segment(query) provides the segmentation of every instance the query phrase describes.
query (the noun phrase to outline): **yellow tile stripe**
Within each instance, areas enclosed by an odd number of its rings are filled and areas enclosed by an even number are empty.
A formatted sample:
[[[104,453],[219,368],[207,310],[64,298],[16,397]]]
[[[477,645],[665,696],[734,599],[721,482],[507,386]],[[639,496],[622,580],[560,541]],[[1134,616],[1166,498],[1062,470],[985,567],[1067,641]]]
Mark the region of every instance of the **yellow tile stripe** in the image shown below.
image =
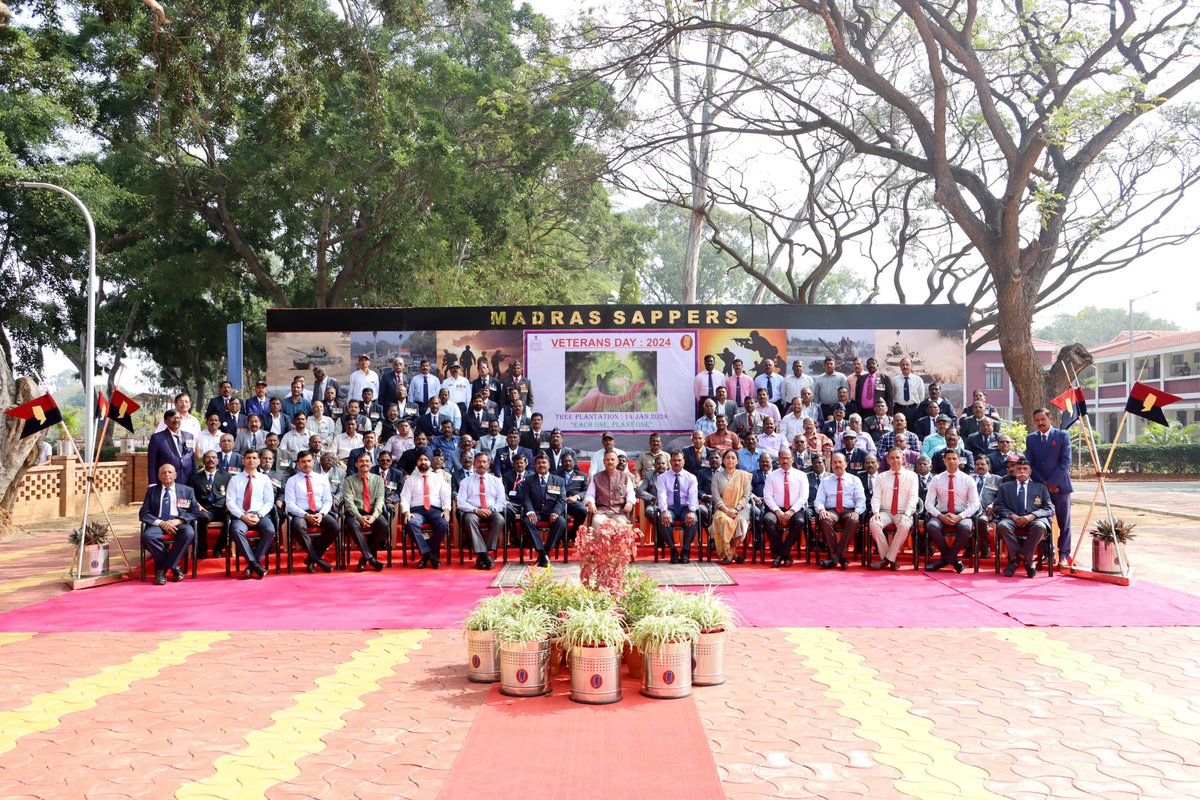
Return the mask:
[[[1125,713],[1150,719],[1165,733],[1194,742],[1200,742],[1200,716],[1187,705],[1174,698],[1161,694],[1149,683],[1129,677],[1122,669],[1100,662],[1091,654],[1072,649],[1067,643],[1052,638],[1041,630],[1021,628],[993,629],[994,635],[1002,641],[1010,643],[1020,651],[1034,656],[1037,662],[1058,671],[1065,679],[1085,684],[1090,695],[1114,701]]]
[[[805,666],[814,671],[814,680],[826,686],[825,695],[842,703],[838,713],[858,723],[856,735],[877,745],[880,749],[872,756],[879,762],[897,769],[902,774],[894,788],[907,795],[925,800],[944,798],[948,800],[1002,798],[986,789],[987,772],[957,759],[959,748],[955,743],[934,734],[930,720],[912,713],[909,701],[892,694],[893,685],[880,679],[876,670],[866,665],[862,657],[834,631],[823,629],[787,628],[788,640],[798,645],[795,652],[803,657]]]
[[[135,655],[129,661],[107,667],[94,675],[73,680],[62,689],[37,695],[24,707],[9,711],[0,712],[0,754],[11,751],[23,736],[55,728],[66,715],[94,708],[101,699],[127,691],[133,682],[154,677],[165,668],[183,663],[192,655],[209,649],[213,643],[229,637],[229,632],[186,632],[175,638],[162,642],[153,650]]]
[[[3,563],[24,558],[57,549],[67,550],[71,547],[64,542],[51,542],[37,546],[16,550],[8,550],[0,551],[0,563]]]
[[[10,633],[0,633],[0,648],[13,643],[27,640],[32,638],[35,634],[31,632],[14,632]]]
[[[245,747],[239,751],[219,758],[214,763],[215,773],[204,780],[185,785],[177,791],[175,797],[181,799],[236,797],[240,800],[264,796],[271,787],[294,778],[301,772],[297,762],[304,756],[320,752],[325,746],[322,736],[345,727],[344,714],[365,706],[362,697],[380,688],[378,681],[392,674],[396,666],[409,660],[408,656],[429,633],[425,630],[382,632],[330,673],[316,679],[314,689],[297,695],[292,705],[273,714],[272,726],[247,734]]]
[[[60,568],[16,579],[6,579],[0,583],[0,594],[12,593],[24,589],[56,581],[64,583],[67,573],[67,567]]]

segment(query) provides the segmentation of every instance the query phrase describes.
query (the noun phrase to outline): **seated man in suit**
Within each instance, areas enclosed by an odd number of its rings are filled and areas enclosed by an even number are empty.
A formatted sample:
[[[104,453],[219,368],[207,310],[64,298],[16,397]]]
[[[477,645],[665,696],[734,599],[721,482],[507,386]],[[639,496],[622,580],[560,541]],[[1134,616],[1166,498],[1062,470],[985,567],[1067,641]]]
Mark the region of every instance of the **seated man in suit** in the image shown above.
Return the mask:
[[[593,471],[585,497],[586,504],[593,517],[593,524],[598,524],[610,519],[622,522],[628,522],[636,501],[633,477],[628,471],[618,469],[618,458],[616,452],[610,451],[603,455],[603,469],[598,472]]]
[[[565,485],[563,479],[550,473],[549,458],[540,451],[534,462],[535,474],[525,481],[522,499],[524,529],[538,554],[537,567],[549,567],[549,553],[565,535],[567,526],[566,503],[564,495]],[[549,523],[548,535],[543,539],[537,523]]]
[[[220,414],[220,429],[224,432],[236,437],[238,433],[246,428],[248,421],[246,416],[242,411],[240,398],[233,397],[229,399],[228,411]]]
[[[243,471],[230,479],[226,494],[226,508],[230,521],[230,536],[247,562],[246,575],[258,579],[264,578],[268,572],[261,563],[274,542],[276,531],[272,515],[275,505],[275,491],[267,474],[259,471],[260,458],[259,453],[249,449],[243,456]],[[249,544],[248,533],[252,530],[258,533],[259,541],[253,549]]]
[[[1008,578],[1014,575],[1020,563],[1024,562],[1027,578],[1036,576],[1036,556],[1040,544],[1050,533],[1055,510],[1052,498],[1045,485],[1031,480],[1031,466],[1025,457],[1019,457],[1013,463],[1012,470],[1015,480],[1003,483],[997,491],[993,505],[997,534],[1003,538],[1010,558],[1003,574]]]
[[[487,453],[492,458],[494,463],[497,452],[505,447],[507,438],[499,429],[499,423],[497,419],[493,418],[488,421],[487,433],[479,438],[479,449],[483,452]]]
[[[657,478],[657,521],[656,530],[659,542],[667,546],[670,552],[670,563],[689,563],[692,544],[700,530],[700,497],[696,477],[684,469],[684,454],[675,450],[670,457],[670,471]],[[681,547],[675,545],[673,525],[678,522],[683,524]]]
[[[223,434],[219,443],[219,449],[215,454],[217,459],[216,468],[219,472],[231,474],[241,471],[241,454],[236,451],[234,437],[229,434]]]
[[[382,477],[372,473],[372,463],[368,454],[362,451],[354,461],[355,472],[344,479],[341,488],[344,500],[347,526],[361,553],[357,566],[358,571],[364,571],[368,565],[378,572],[384,568],[377,556],[378,551],[387,547],[390,534],[389,516],[386,511],[387,503],[386,490]]]
[[[669,455],[660,448],[657,453],[652,454],[649,460],[649,467],[642,471],[642,477],[635,490],[636,497],[642,502],[643,515],[652,526],[656,526],[658,517],[657,506],[657,479],[666,472],[669,467]],[[648,451],[642,453],[638,464],[647,456]],[[655,438],[659,435],[655,434],[651,438]]]
[[[585,502],[586,491],[588,480],[588,476],[576,468],[576,455],[571,452],[564,455],[561,462],[567,513],[571,520],[569,535],[573,537],[573,532],[586,521],[588,511]]]
[[[551,473],[561,476],[563,471],[563,457],[568,454],[572,456],[576,455],[573,449],[565,447],[562,431],[555,427],[550,433],[549,445],[541,449],[547,454],[550,465]]]
[[[247,425],[246,430],[240,432],[235,436],[234,450],[238,455],[238,460],[240,464],[242,454],[249,450],[259,451],[265,442],[266,432],[262,430],[262,418],[256,414],[252,414],[247,417]]]
[[[503,476],[508,472],[514,469],[515,462],[518,457],[524,457],[526,466],[533,460],[533,452],[519,445],[520,435],[516,430],[509,430],[506,435],[507,447],[497,451],[494,458],[493,471],[497,476]]]
[[[986,455],[981,454],[976,456],[974,461],[975,471],[974,478],[980,501],[981,511],[977,519],[976,527],[981,536],[981,558],[990,557],[993,542],[988,533],[987,521],[992,518],[992,508],[996,494],[1001,484],[1001,477],[990,473],[990,461]]]
[[[338,521],[332,513],[333,501],[332,489],[326,476],[314,471],[314,459],[311,452],[304,450],[298,453],[296,460],[297,472],[286,482],[284,495],[285,507],[289,518],[291,541],[299,541],[306,552],[305,567],[310,574],[319,568],[328,574],[334,568],[322,557],[336,540],[338,532]],[[307,533],[310,528],[319,528],[319,536],[314,543]]]
[[[935,571],[947,566],[953,566],[956,572],[961,573],[965,566],[958,556],[966,547],[974,530],[974,519],[980,508],[975,482],[968,476],[959,470],[960,457],[956,450],[946,450],[944,456],[946,471],[934,477],[927,487],[925,506],[927,511],[926,533],[941,553],[941,557],[925,566],[926,571]],[[952,542],[947,539],[947,531],[952,531],[954,535]]]
[[[421,556],[416,567],[438,569],[440,565],[439,555],[442,542],[449,531],[449,519],[451,511],[450,485],[439,475],[431,471],[430,451],[425,447],[419,453],[414,474],[406,479],[401,495],[401,512],[406,531],[416,543]],[[428,537],[422,532],[421,527],[426,524],[431,525]]]
[[[698,477],[700,470],[708,465],[709,457],[709,450],[704,443],[706,437],[701,431],[694,431],[691,435],[691,446],[683,451],[685,469],[689,472]]]
[[[177,565],[195,538],[196,502],[195,495],[190,487],[176,484],[174,467],[167,462],[159,466],[158,483],[148,487],[139,515],[144,528],[141,534],[142,544],[151,555],[155,564],[155,585],[165,585],[169,571],[173,582],[184,580],[184,573]],[[164,534],[174,536],[169,551],[163,540]]]
[[[216,412],[219,416],[225,414],[229,409],[229,404],[234,399],[234,391],[231,383],[227,380],[224,380],[219,383],[219,395],[209,400],[206,406],[204,416],[206,418]]]
[[[803,471],[793,468],[793,454],[789,448],[781,448],[778,452],[779,467],[768,474],[763,489],[764,512],[763,525],[773,553],[773,567],[783,567],[792,565],[791,549],[798,545],[807,527],[806,507],[809,499],[809,488],[808,481]]]
[[[964,439],[968,439],[980,430],[981,424],[984,420],[991,420],[986,414],[985,403],[976,400],[971,407],[971,414],[964,414],[958,421],[956,426],[960,434]]]
[[[978,431],[966,437],[965,442],[966,449],[974,455],[981,455],[988,456],[997,449],[999,436],[994,431],[994,424],[990,417],[985,417],[980,421]],[[960,437],[965,435],[959,430]]]
[[[213,522],[222,523],[226,522],[225,497],[230,477],[229,473],[218,470],[218,453],[209,451],[204,454],[203,469],[193,474],[192,485],[197,502],[193,511],[196,518],[196,558],[206,558],[208,553],[207,534],[207,525]],[[213,544],[214,558],[223,546],[222,540]]]
[[[929,436],[937,432],[936,427],[938,417],[942,415],[937,402],[931,400],[925,402],[922,407],[923,414],[914,422],[909,427],[922,441]],[[948,416],[947,422],[951,421]]]
[[[495,563],[489,553],[497,547],[504,534],[507,504],[503,480],[490,471],[491,465],[489,455],[479,452],[473,459],[472,470],[460,482],[457,495],[459,516],[463,536],[469,537],[476,557],[476,568],[482,570],[490,569]],[[486,528],[486,535],[481,529]]]
[[[404,474],[394,466],[394,460],[388,451],[380,451],[376,465],[372,467],[371,472],[381,477],[384,481],[385,497],[385,512],[390,519],[394,509],[394,505],[400,501],[400,494],[404,481]]]
[[[889,469],[874,476],[874,485],[870,505],[872,513],[868,527],[881,556],[869,565],[871,569],[886,569],[899,570],[898,559],[914,527],[919,498],[919,480],[914,472],[905,468],[900,448],[892,448],[886,456]],[[895,525],[895,533],[890,543],[884,531],[890,525]]]

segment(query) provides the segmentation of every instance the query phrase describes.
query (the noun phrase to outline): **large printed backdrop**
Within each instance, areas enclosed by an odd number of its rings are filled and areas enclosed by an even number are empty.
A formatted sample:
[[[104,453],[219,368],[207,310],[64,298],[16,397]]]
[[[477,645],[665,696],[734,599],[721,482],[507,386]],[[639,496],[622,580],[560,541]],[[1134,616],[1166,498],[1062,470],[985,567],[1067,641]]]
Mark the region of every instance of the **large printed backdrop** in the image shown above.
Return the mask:
[[[392,357],[402,356],[411,375],[426,358],[443,377],[448,363],[462,362],[470,380],[479,376],[479,364],[486,360],[493,373],[504,381],[514,360],[522,359],[534,390],[534,407],[544,415],[546,426],[581,435],[612,431],[626,447],[645,443],[633,435],[654,432],[685,435],[694,428],[695,412],[692,384],[706,354],[715,356],[717,369],[732,375],[734,360],[741,359],[748,374],[758,375],[765,360],[774,359],[779,373],[790,375],[793,361],[802,361],[808,375],[819,373],[827,356],[833,356],[838,370],[850,373],[855,358],[877,358],[883,375],[897,375],[901,358],[909,356],[918,375],[941,384],[944,396],[960,408],[964,398],[964,334],[959,328],[912,327],[926,320],[942,324],[962,313],[955,307],[932,307],[915,316],[909,307],[849,307],[765,308],[729,307],[738,309],[738,326],[635,328],[614,325],[552,330],[505,325],[489,328],[476,310],[445,309],[444,321],[460,323],[454,329],[433,330],[428,326],[442,320],[419,319],[420,330],[397,330],[406,323],[397,311],[385,309],[271,312],[303,315],[304,322],[330,320],[342,325],[369,320],[392,330],[328,329],[323,331],[275,329],[268,333],[267,352],[270,391],[285,394],[293,376],[310,372],[319,363],[345,386],[359,354],[370,353],[375,370],[386,370]],[[757,319],[777,327],[747,327]],[[799,324],[779,328],[780,318]],[[885,327],[903,320],[904,327]]]

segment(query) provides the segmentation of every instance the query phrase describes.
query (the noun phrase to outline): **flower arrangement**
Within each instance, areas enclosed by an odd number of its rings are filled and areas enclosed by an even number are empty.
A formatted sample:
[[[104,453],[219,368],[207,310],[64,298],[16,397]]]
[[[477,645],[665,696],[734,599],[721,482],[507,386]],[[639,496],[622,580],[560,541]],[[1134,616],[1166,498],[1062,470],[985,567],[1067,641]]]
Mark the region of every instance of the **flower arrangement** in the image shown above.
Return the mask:
[[[634,555],[639,532],[633,525],[612,520],[606,520],[597,526],[580,528],[576,536],[576,549],[581,566],[581,581],[587,587],[605,592],[619,599],[623,592],[627,568]]]
[[[68,537],[68,543],[76,547],[80,545],[81,539],[84,546],[105,545],[110,543],[112,535],[111,527],[107,524],[97,521],[88,521],[83,527],[72,530]]]

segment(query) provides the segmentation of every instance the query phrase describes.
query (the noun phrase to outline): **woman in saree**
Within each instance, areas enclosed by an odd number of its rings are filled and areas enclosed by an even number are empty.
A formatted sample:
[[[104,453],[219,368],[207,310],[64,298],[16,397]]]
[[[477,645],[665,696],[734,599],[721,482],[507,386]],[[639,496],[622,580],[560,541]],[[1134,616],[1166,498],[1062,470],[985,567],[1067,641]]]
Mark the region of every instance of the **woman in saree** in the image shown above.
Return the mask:
[[[737,452],[731,449],[722,455],[722,468],[715,473],[712,482],[712,496],[715,507],[710,532],[722,564],[743,563],[745,558],[737,551],[747,533],[750,517],[752,474],[739,468]]]

